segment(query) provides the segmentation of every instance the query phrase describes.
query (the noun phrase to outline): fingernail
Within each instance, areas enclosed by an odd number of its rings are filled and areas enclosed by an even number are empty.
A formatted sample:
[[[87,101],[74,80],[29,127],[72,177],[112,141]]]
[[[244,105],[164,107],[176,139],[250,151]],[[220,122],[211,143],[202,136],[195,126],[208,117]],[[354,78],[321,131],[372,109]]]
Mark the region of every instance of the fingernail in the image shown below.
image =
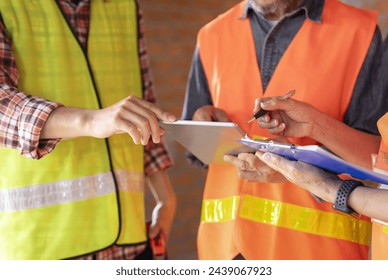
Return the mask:
[[[264,101],[266,102],[261,102],[261,107],[263,108],[269,105],[269,101]]]
[[[264,160],[269,161],[271,160],[271,155],[268,153],[264,153],[262,157]]]

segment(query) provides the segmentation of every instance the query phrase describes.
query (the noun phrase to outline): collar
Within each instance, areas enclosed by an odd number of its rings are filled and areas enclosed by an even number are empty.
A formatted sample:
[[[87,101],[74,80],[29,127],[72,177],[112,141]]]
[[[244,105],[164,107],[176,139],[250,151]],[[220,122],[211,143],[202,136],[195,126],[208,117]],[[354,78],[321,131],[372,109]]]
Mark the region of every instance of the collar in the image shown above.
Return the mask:
[[[304,10],[307,18],[314,22],[319,23],[323,22],[322,21],[322,14],[324,6],[325,0],[304,0],[298,9],[297,9],[289,14],[292,15],[300,11],[300,10]],[[255,12],[257,13],[254,8],[255,3],[254,5],[253,1],[255,0],[246,0],[246,3],[244,8],[243,13],[240,19],[245,19],[249,16],[249,12]]]
[[[88,2],[91,0],[57,0],[57,2],[67,2],[72,4],[77,5],[81,2]]]

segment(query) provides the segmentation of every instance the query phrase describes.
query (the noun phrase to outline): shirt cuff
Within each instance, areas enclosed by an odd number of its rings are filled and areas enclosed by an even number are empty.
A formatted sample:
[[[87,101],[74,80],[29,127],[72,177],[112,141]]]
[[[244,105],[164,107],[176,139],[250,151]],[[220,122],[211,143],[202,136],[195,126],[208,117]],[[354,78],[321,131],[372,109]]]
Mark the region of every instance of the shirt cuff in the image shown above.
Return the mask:
[[[166,148],[163,142],[155,144],[151,141],[145,146],[144,165],[144,171],[147,176],[151,175],[159,171],[165,170],[173,166],[173,161]]]
[[[39,159],[54,150],[55,146],[61,139],[40,139],[41,131],[51,112],[62,105],[54,102],[48,101],[38,97],[32,97],[23,107],[19,116],[18,123],[18,130],[20,149],[20,154],[33,159]]]

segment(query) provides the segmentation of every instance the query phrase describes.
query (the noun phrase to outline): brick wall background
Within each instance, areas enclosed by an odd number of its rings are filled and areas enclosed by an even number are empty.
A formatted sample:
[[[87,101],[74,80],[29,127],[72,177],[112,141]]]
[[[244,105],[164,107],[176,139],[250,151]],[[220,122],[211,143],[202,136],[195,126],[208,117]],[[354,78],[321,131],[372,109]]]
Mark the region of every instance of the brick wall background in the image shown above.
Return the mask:
[[[367,9],[373,9],[379,11],[379,24],[381,28],[383,36],[385,37],[387,35],[388,31],[388,1],[386,0],[342,0],[343,2]]]
[[[162,108],[180,116],[184,97],[186,83],[196,40],[196,35],[200,27],[211,20],[216,16],[236,4],[240,0],[198,0],[194,1],[184,0],[138,0],[144,13],[146,38],[156,89],[159,104]],[[196,246],[196,234],[200,217],[202,193],[206,172],[187,163],[184,157],[184,148],[167,137],[166,141],[175,162],[174,168],[168,171],[177,196],[178,202],[176,218],[174,222],[168,247],[170,259],[197,259]],[[378,9],[382,12],[379,19],[385,35],[388,24],[388,0],[343,0],[346,2],[369,8]],[[149,218],[153,205],[152,197],[148,192],[146,197],[147,215]]]
[[[240,0],[197,0],[193,1],[185,0],[138,0],[143,11],[145,22],[145,32],[150,59],[158,101],[162,108],[171,112],[180,118],[185,91],[186,83],[196,42],[196,35],[200,27],[213,19],[217,15],[227,10]],[[175,221],[172,230],[168,250],[170,259],[197,259],[196,244],[196,236],[201,210],[202,193],[206,172],[187,163],[184,157],[184,149],[172,140],[166,137],[167,144],[175,162],[174,168],[169,171],[170,177],[177,196],[177,212]],[[148,215],[153,206],[153,200],[148,193],[147,202]]]

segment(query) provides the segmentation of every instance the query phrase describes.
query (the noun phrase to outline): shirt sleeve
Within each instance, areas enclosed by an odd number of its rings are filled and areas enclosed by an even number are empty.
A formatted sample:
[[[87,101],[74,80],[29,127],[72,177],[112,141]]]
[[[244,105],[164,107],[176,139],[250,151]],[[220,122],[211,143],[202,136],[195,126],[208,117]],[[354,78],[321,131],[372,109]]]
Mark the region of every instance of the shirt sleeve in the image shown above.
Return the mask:
[[[380,79],[382,82],[383,94],[388,95],[388,36],[387,36],[384,41],[383,46],[383,55],[380,73]],[[388,112],[388,107],[386,111]]]
[[[388,99],[387,101],[388,92],[384,92],[382,83],[381,74],[382,44],[382,37],[379,27],[377,27],[367,54],[355,85],[352,97],[344,117],[344,122],[348,125],[356,129],[373,134],[378,135],[377,122],[388,110]]]
[[[50,113],[55,109],[60,106],[60,104],[29,95],[18,90],[18,71],[15,58],[12,52],[12,42],[0,17],[0,147],[10,148],[19,150],[21,155],[34,159],[38,159],[52,151],[60,140],[59,139],[45,140],[40,140],[40,133]]]
[[[153,84],[152,74],[149,65],[149,61],[147,52],[146,47],[144,33],[144,24],[143,20],[142,11],[138,8],[139,30],[139,52],[141,71],[142,76],[143,96],[144,100],[152,103],[156,103],[156,96]],[[151,141],[145,146],[144,151],[144,169],[146,175],[150,175],[158,171],[167,169],[173,166],[173,162],[171,156],[170,156],[162,138],[161,142],[156,144]]]
[[[189,74],[185,97],[182,114],[182,119],[187,120],[191,120],[195,111],[199,108],[208,105],[213,105],[209,88],[207,80],[199,53],[199,50],[197,46],[194,53],[191,68]]]
[[[196,47],[193,57],[191,68],[189,74],[182,114],[181,118],[184,120],[191,120],[195,111],[199,108],[208,105],[213,105],[213,104],[207,80],[199,53],[198,47]],[[199,160],[197,157],[188,151],[187,150],[185,154],[188,162],[193,165],[202,168],[207,168],[208,165]]]

